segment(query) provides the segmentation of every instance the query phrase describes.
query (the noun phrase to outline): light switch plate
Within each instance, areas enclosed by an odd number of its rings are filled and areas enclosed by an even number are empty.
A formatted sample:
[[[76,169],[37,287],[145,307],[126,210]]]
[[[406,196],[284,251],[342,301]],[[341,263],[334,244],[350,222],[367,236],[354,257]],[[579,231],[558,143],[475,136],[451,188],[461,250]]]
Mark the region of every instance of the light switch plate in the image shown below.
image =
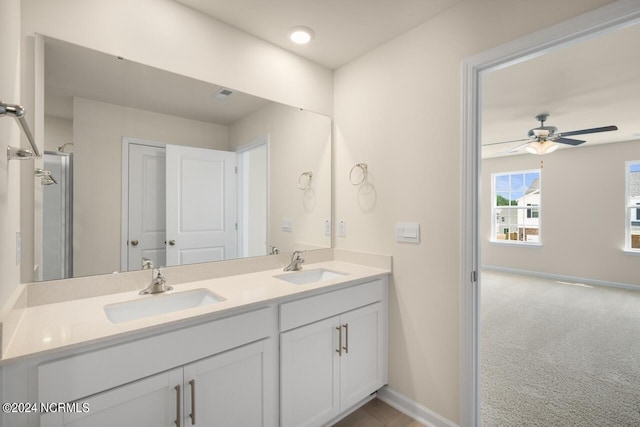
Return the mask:
[[[419,223],[396,223],[396,239],[398,242],[409,243],[420,243],[420,227]]]
[[[330,237],[331,235],[332,230],[331,225],[331,220],[325,220],[324,223],[324,236]]]
[[[21,232],[17,230],[16,235],[16,265],[19,265],[21,261]]]
[[[281,230],[284,232],[292,232],[293,224],[293,220],[290,218],[282,218],[281,226]]]
[[[346,221],[342,220],[340,220],[338,226],[338,236],[341,237],[346,237]]]

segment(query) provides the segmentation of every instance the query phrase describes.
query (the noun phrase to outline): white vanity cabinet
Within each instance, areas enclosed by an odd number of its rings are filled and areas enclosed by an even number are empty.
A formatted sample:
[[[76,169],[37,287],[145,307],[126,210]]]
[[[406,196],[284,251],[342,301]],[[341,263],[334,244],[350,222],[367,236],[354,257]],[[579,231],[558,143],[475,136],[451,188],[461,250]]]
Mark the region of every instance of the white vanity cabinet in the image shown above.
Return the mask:
[[[178,418],[182,413],[182,397],[183,371],[181,368],[158,374],[73,402],[73,410],[59,411],[41,415],[40,422],[40,427],[79,427],[83,426],[100,427],[123,426],[175,426]]]
[[[185,386],[185,412],[184,425],[233,427],[260,426],[267,425],[263,408],[277,402],[265,382],[266,375],[264,363],[266,344],[261,341],[185,366],[184,370]],[[265,389],[270,392],[265,394]]]
[[[277,346],[275,309],[271,307],[231,317],[44,364],[38,368],[39,402],[72,402],[72,411],[61,411],[40,415],[40,427],[121,426],[151,427],[170,426],[278,426],[277,389]],[[162,372],[145,375],[164,367],[169,369]]]
[[[386,278],[373,282],[281,305],[281,335],[280,339],[281,379],[281,423],[282,427],[317,426],[325,424],[359,403],[387,383],[387,289]]]

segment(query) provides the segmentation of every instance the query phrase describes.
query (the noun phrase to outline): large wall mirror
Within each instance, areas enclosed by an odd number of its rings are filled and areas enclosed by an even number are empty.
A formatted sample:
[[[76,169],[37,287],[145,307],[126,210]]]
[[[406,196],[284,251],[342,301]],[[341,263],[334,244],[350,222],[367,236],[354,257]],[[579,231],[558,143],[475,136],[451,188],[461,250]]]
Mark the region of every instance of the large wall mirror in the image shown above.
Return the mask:
[[[196,80],[44,36],[45,56],[44,77],[44,164],[42,173],[36,177],[34,268],[36,281],[137,270],[152,267],[214,261],[331,246],[331,237],[325,226],[331,217],[331,118],[266,100],[228,88]]]

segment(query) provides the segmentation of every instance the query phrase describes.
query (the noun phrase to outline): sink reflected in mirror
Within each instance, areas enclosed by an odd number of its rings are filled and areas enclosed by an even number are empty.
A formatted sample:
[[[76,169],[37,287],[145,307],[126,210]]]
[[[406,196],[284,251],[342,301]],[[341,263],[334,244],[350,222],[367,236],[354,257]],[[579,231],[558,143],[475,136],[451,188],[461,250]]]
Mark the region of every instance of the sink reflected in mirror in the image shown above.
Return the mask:
[[[196,289],[196,290],[174,293],[170,293],[158,295],[144,296],[137,299],[125,302],[107,305],[103,308],[107,317],[112,323],[120,323],[152,316],[174,312],[191,308],[214,304],[225,300],[226,299],[205,289]]]
[[[322,268],[318,269],[306,270],[287,273],[274,276],[276,278],[293,284],[302,285],[315,283],[343,277],[347,275],[346,273],[337,272],[335,271]]]

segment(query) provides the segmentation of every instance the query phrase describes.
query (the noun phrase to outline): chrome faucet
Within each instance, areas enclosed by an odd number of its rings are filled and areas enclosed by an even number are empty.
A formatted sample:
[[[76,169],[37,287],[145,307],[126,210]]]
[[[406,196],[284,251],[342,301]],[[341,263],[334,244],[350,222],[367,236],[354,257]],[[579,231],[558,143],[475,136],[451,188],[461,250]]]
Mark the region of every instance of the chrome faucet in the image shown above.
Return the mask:
[[[290,264],[283,269],[283,271],[298,271],[302,269],[301,264],[302,264],[306,261],[301,257],[301,254],[306,251],[294,251],[291,258]]]
[[[166,285],[166,279],[163,274],[163,270],[160,268],[152,268],[152,281],[150,285],[146,288],[138,293],[141,295],[162,293],[168,291],[173,290],[173,287]]]

